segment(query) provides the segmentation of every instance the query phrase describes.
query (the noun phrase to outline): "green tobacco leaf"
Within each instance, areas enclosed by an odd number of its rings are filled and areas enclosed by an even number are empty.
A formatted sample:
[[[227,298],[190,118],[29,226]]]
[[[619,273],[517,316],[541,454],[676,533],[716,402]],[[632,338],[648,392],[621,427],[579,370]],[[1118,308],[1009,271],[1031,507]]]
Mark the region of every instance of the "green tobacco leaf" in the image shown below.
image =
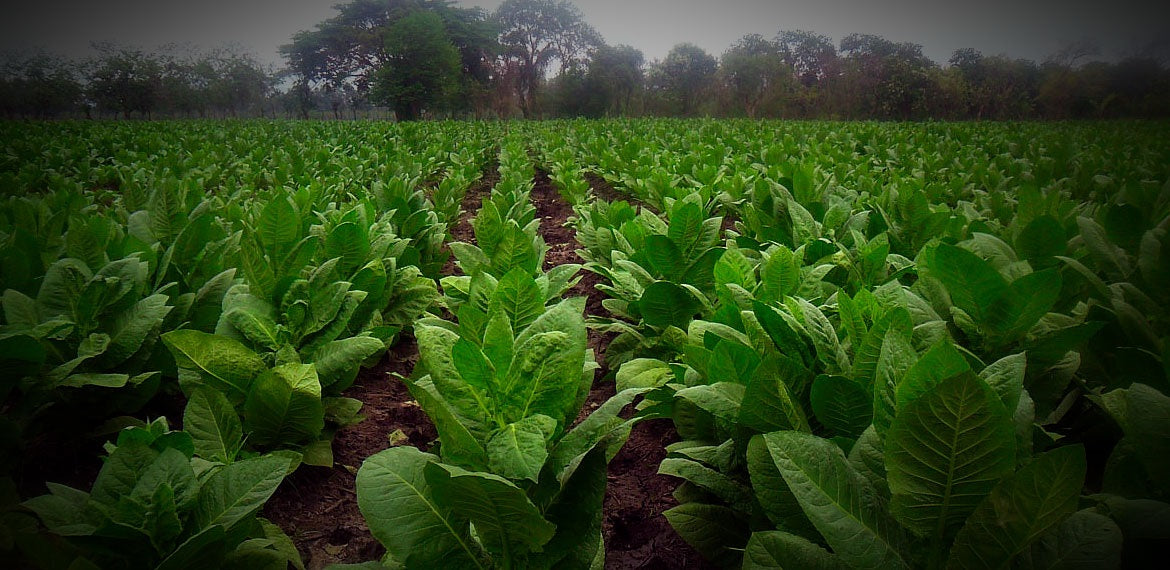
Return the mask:
[[[365,460],[358,472],[356,482],[358,505],[373,534],[394,558],[409,567],[485,568],[478,547],[470,535],[467,516],[453,510],[449,503],[437,501],[424,473],[425,468],[438,458],[406,446],[384,450]]]
[[[806,516],[792,491],[788,486],[771,456],[763,436],[756,435],[749,442],[746,456],[752,488],[767,518],[780,529],[808,538],[819,540],[819,533]]]
[[[198,529],[204,530],[216,525],[231,530],[236,524],[257,512],[271,496],[284,478],[289,464],[288,459],[272,456],[264,456],[236,462],[223,468],[210,477],[200,489],[194,514],[194,519]]]
[[[1010,355],[990,364],[979,372],[979,377],[983,379],[999,397],[1004,406],[1008,410],[1016,410],[1023,392],[1025,375],[1027,364],[1027,357],[1025,353]]]
[[[475,438],[485,441],[490,430],[495,427],[490,420],[492,407],[474,390],[469,382],[461,377],[454,363],[453,352],[455,345],[462,339],[459,334],[445,327],[443,321],[424,319],[415,323],[415,332],[419,347],[419,364],[428,373],[436,391],[449,410],[453,418],[457,418],[463,429],[475,434],[482,434],[482,438]],[[416,399],[422,401],[416,393]]]
[[[866,386],[873,386],[877,367],[886,336],[890,334],[911,337],[913,325],[908,311],[901,307],[894,307],[888,311],[874,322],[873,326],[867,331],[859,343],[854,342],[854,357],[852,378]]]
[[[352,221],[347,221],[339,224],[327,235],[325,242],[325,255],[329,258],[340,258],[339,269],[346,275],[366,261],[370,251],[369,233]]]
[[[938,245],[926,255],[926,273],[942,282],[955,305],[962,309],[978,322],[987,322],[992,313],[993,307],[1006,297],[1008,290],[1008,284],[1001,274],[988,263],[977,255],[965,249],[944,243]]]
[[[812,338],[819,360],[826,365],[827,369],[835,372],[846,373],[852,369],[847,354],[843,349],[837,336],[837,332],[828,319],[820,309],[801,298],[797,298],[797,304],[805,319],[806,327]]]
[[[793,295],[799,287],[802,278],[799,264],[791,250],[781,246],[776,246],[772,251],[767,261],[761,269],[761,279],[763,283],[763,290],[766,294],[766,301],[771,302],[782,301],[785,296]]]
[[[562,420],[572,403],[575,393],[573,389],[580,377],[574,364],[584,361],[574,353],[572,338],[559,331],[549,331],[532,336],[517,344],[514,361],[510,368],[501,392],[502,408],[509,421],[517,421],[535,414],[543,414]]]
[[[157,566],[155,570],[183,570],[191,568],[208,568],[219,567],[226,553],[226,540],[224,527],[215,525],[204,529],[185,541],[173,552]]]
[[[1093,570],[1107,570],[1121,567],[1124,541],[1122,531],[1112,519],[1091,510],[1082,510],[1073,514],[1034,543],[1030,550],[1021,554],[1022,567],[1032,569]]]
[[[60,536],[88,536],[94,534],[101,523],[100,516],[96,516],[86,508],[90,495],[77,489],[54,483],[47,483],[50,494],[33,498],[21,503],[37,515],[48,530]]]
[[[321,395],[321,386],[313,366],[304,364],[286,364],[267,371],[258,377],[248,395],[245,405],[246,417],[245,426],[250,436],[250,442],[257,445],[284,445],[303,442],[317,438],[324,426],[324,411]]]
[[[39,324],[41,320],[35,301],[22,293],[13,289],[6,289],[0,299],[0,304],[3,310],[5,322],[9,325],[17,325],[32,328]]]
[[[900,552],[903,540],[896,526],[884,516],[884,508],[870,484],[851,468],[841,449],[828,440],[798,432],[774,432],[763,436],[769,451],[781,474],[808,517],[840,559],[854,568],[908,568]]]
[[[638,358],[623,363],[616,373],[616,383],[618,392],[632,388],[655,388],[673,379],[673,373],[668,364],[660,360],[648,358]]]
[[[516,337],[514,356],[502,389],[502,408],[506,414],[505,422],[513,422],[537,413],[554,418],[562,428],[577,412],[574,406],[585,362],[586,338],[584,320],[582,316],[584,297],[563,301],[550,308]]]
[[[727,422],[735,422],[740,412],[741,405],[745,392],[745,387],[741,384],[729,382],[718,382],[713,384],[695,386],[677,391],[674,396],[693,404],[704,411]]]
[[[1062,282],[1059,271],[1054,268],[1033,272],[1016,279],[1010,285],[1007,300],[999,304],[991,311],[987,319],[987,324],[1013,338],[1022,335],[1032,328],[1040,319],[1052,309],[1061,292]]]
[[[159,452],[149,447],[146,443],[135,441],[119,446],[104,463],[93,485],[90,495],[91,499],[100,508],[104,507],[108,510],[114,507],[122,497],[130,495],[141,478],[158,456]]]
[[[87,284],[93,276],[89,268],[79,260],[71,258],[64,258],[53,263],[46,272],[36,298],[39,311],[42,317],[49,317],[61,315],[71,318]]]
[[[239,342],[225,337],[192,330],[179,330],[163,334],[162,339],[171,351],[179,368],[197,371],[204,382],[228,395],[230,400],[240,402],[244,400],[255,378],[266,370],[263,360],[256,354]]]
[[[870,425],[872,418],[872,397],[869,392],[848,377],[820,375],[813,382],[810,394],[811,407],[818,421],[828,428],[841,435],[851,438],[856,438]]]
[[[919,535],[942,537],[961,524],[998,482],[1014,469],[1015,442],[1010,414],[987,384],[971,375],[964,374],[941,382],[899,410],[886,436],[884,454],[889,486],[892,494],[890,510],[906,528]]]
[[[879,438],[883,438],[896,413],[898,386],[908,371],[913,368],[918,359],[918,355],[911,344],[908,336],[892,331],[883,338],[880,354],[875,369],[873,389],[873,425]]]
[[[646,243],[643,250],[650,264],[650,268],[664,279],[673,281],[679,278],[683,268],[688,261],[672,240],[662,235],[651,235],[646,238]]]
[[[749,488],[726,475],[699,462],[680,457],[668,457],[660,463],[658,473],[683,479],[710,493],[740,512],[751,512],[751,493]]]
[[[683,260],[693,259],[700,252],[714,246],[718,241],[718,225],[713,230],[705,224],[706,217],[701,207],[693,202],[676,205],[671,214],[667,237],[677,246]]]
[[[575,458],[586,453],[603,441],[607,441],[606,450],[607,461],[616,454],[624,442],[630,426],[637,420],[628,420],[619,416],[620,412],[638,396],[647,392],[647,388],[625,389],[611,397],[560,439],[550,454],[549,464],[558,476],[570,465]],[[617,438],[607,437],[616,433],[624,436]]]
[[[761,325],[775,344],[778,349],[790,357],[797,358],[806,366],[813,366],[813,355],[804,339],[788,322],[777,309],[757,301],[752,304],[754,312]]]
[[[848,453],[848,458],[851,466],[871,484],[884,499],[888,499],[890,495],[887,479],[884,456],[883,444],[874,426],[870,426],[857,439]]]
[[[1067,239],[1063,228],[1057,220],[1051,216],[1045,215],[1033,219],[1020,233],[1016,240],[1016,248],[1021,257],[1030,260],[1039,260],[1064,254],[1067,247]]]
[[[539,287],[529,271],[518,267],[512,269],[501,278],[491,299],[491,303],[488,310],[489,315],[494,315],[497,310],[501,310],[507,315],[513,331],[518,331],[532,323],[544,310],[544,299]]]
[[[1128,443],[1134,457],[1139,461],[1152,481],[1165,481],[1170,475],[1170,398],[1153,388],[1144,384],[1136,383],[1127,389],[1111,391],[1102,397],[1106,408],[1121,427],[1126,436],[1122,441]]]
[[[243,429],[237,413],[225,396],[213,388],[199,386],[191,395],[184,412],[183,421],[184,430],[191,434],[197,455],[205,459],[227,463],[231,463],[242,446],[243,438]]]
[[[119,314],[109,330],[110,338],[110,345],[102,356],[102,363],[110,368],[123,363],[137,352],[152,334],[156,334],[172,307],[166,305],[168,299],[165,295],[157,294],[145,298],[139,301],[129,309]]]
[[[602,544],[603,505],[607,480],[607,462],[605,450],[595,446],[581,460],[545,512],[546,519],[556,527],[556,532],[550,541],[543,546],[538,560],[532,561],[532,567],[550,566],[586,568],[590,566]]]
[[[686,330],[688,325],[695,315],[701,308],[697,300],[684,288],[674,283],[667,281],[656,281],[645,288],[640,299],[636,303],[645,322],[650,325],[660,327],[673,326]]]
[[[956,537],[947,564],[947,569],[1006,568],[1017,555],[1075,511],[1086,472],[1086,461],[1084,447],[1067,445],[1040,455],[1009,478],[1002,481],[968,518]]]
[[[897,386],[896,395],[897,409],[899,410],[943,380],[970,371],[970,367],[967,361],[954,345],[948,340],[944,339],[934,345],[911,366]]]
[[[292,204],[283,193],[277,193],[265,205],[260,213],[255,230],[265,248],[280,258],[291,249],[292,245],[300,238],[300,224]]]
[[[352,375],[365,360],[385,350],[385,344],[380,340],[370,336],[356,336],[330,342],[322,346],[313,353],[309,362],[313,364],[323,388],[327,388]],[[339,390],[335,387],[333,393]]]
[[[752,533],[744,553],[742,570],[846,570],[848,566],[823,548],[799,536],[781,531],[766,531]]]
[[[742,557],[742,550],[751,534],[746,520],[727,507],[698,503],[685,503],[662,513],[677,533],[709,561],[721,567],[733,567],[739,564]]]
[[[474,526],[480,542],[506,566],[510,558],[538,550],[553,537],[556,528],[545,519],[521,489],[502,477],[488,473],[472,472],[438,463],[431,463],[425,466],[425,477],[436,501],[467,517]]]
[[[757,369],[747,385],[739,411],[738,421],[741,425],[763,433],[787,429],[807,432],[809,428],[805,412],[798,400],[794,396],[791,386],[805,386],[812,374],[795,360],[781,355],[766,359]]]
[[[526,479],[536,483],[541,470],[548,456],[548,443],[556,427],[556,421],[548,416],[537,414],[507,425],[494,433],[486,446],[490,470],[494,473],[510,479]]]

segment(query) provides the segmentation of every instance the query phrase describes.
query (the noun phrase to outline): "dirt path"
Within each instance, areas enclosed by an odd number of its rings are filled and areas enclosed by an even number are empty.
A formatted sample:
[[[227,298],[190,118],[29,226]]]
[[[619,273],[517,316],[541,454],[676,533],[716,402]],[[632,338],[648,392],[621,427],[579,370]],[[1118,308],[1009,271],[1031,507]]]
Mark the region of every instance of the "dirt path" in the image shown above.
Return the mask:
[[[407,444],[426,451],[438,435],[431,421],[414,400],[403,383],[392,378],[389,374],[409,375],[418,359],[418,348],[413,336],[404,336],[375,367],[361,371],[355,385],[343,392],[343,396],[362,400],[364,421],[338,431],[333,442],[335,466],[330,469],[304,466],[286,480],[265,506],[262,515],[282,527],[293,540],[301,554],[307,568],[317,570],[334,563],[357,563],[380,559],[386,550],[370,533],[356,502],[355,479],[357,470],[366,458],[391,446],[391,435],[397,439],[396,444]],[[484,176],[470,186],[462,203],[462,212],[451,233],[456,241],[474,242],[470,220],[499,178],[495,165],[486,166]],[[453,261],[448,261],[441,273],[449,275],[459,272]]]
[[[604,507],[603,534],[606,543],[606,569],[663,568],[709,568],[702,557],[675,532],[661,513],[677,504],[672,495],[679,480],[657,474],[658,466],[666,454],[665,446],[679,439],[669,419],[643,421],[635,426],[626,444],[610,464]],[[531,198],[541,222],[540,231],[550,248],[545,261],[545,270],[560,264],[583,262],[575,252],[579,247],[574,230],[563,225],[574,212],[559,194],[545,171],[537,169]],[[615,386],[603,356],[612,336],[589,330],[589,344],[602,366],[595,374],[595,383],[579,419],[591,412],[615,393]],[[592,272],[583,271],[583,278],[565,296],[587,296],[586,316],[612,316],[600,305],[605,295],[593,287],[603,279]],[[588,175],[596,197],[608,200],[632,198],[617,194],[602,178]]]

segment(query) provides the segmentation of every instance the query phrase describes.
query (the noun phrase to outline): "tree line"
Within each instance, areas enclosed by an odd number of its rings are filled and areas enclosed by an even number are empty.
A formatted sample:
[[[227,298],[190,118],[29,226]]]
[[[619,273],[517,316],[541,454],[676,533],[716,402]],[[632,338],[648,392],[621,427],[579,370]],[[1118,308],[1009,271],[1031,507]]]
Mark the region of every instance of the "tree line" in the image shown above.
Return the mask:
[[[205,53],[171,48],[154,53],[115,45],[99,45],[98,56],[80,63],[40,51],[6,57],[0,69],[0,113],[9,118],[77,116],[154,117],[263,116],[352,118],[389,115],[401,120],[455,117],[494,118],[526,117],[693,116],[857,119],[1050,119],[1170,116],[1170,77],[1166,45],[1152,45],[1112,63],[1091,60],[1099,54],[1091,42],[1074,42],[1040,63],[960,48],[942,65],[925,56],[921,45],[867,34],[850,34],[838,42],[810,31],[782,30],[773,37],[745,34],[718,57],[691,43],[676,44],[664,58],[647,62],[642,52],[627,45],[609,45],[568,0],[506,0],[493,12],[458,7],[446,0],[353,0],[336,6],[337,13],[309,30],[298,32],[280,50],[287,66],[279,70],[264,66],[252,56],[228,48]]]

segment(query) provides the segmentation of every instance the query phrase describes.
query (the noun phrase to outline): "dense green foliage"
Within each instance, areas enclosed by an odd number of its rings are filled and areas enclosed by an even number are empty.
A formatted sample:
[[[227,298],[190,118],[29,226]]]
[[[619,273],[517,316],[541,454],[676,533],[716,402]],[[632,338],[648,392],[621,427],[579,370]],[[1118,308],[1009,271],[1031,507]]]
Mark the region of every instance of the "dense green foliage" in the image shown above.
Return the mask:
[[[1161,553],[1170,501],[1170,297],[1170,142],[1161,123],[1017,125],[626,120],[512,124],[120,123],[4,124],[0,161],[0,370],[0,550],[41,567],[299,566],[288,536],[255,515],[288,472],[331,465],[334,431],[361,420],[361,404],[342,393],[406,331],[418,340],[419,364],[401,381],[438,429],[432,448],[392,447],[369,458],[357,473],[357,502],[392,566],[590,567],[603,562],[602,512],[607,465],[640,420],[669,417],[680,436],[658,470],[681,481],[666,519],[707,559],[720,567],[779,568],[1143,567]],[[64,436],[106,440],[106,458],[89,492],[20,478],[39,457],[29,445]],[[571,206],[583,264],[551,265],[531,192],[543,170]],[[614,334],[605,356],[616,394],[583,415],[598,364],[587,342],[589,330]],[[600,276],[605,315],[585,314],[583,299],[566,295],[585,271]],[[500,177],[478,205],[464,203],[465,191],[494,162]],[[472,238],[455,242],[449,230],[470,205]],[[147,418],[174,399],[184,403],[181,417]]]

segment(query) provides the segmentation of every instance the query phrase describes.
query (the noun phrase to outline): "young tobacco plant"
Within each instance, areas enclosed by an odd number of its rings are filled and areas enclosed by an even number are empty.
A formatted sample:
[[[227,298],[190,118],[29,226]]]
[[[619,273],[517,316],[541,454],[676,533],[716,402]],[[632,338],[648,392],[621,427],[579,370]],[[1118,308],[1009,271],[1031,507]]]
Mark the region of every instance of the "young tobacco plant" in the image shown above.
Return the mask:
[[[438,456],[407,447],[392,448],[367,459],[358,474],[358,502],[374,536],[387,547],[388,557],[406,567],[517,568],[583,567],[599,563],[605,553],[600,532],[607,463],[624,441],[633,422],[616,414],[644,389],[621,392],[570,431],[587,395],[595,366],[587,351],[582,298],[565,300],[544,310],[544,300],[530,277],[526,288],[512,292],[503,280],[495,295],[500,301],[522,295],[528,300],[519,304],[492,302],[482,334],[436,319],[423,319],[414,326],[420,347],[420,366],[406,384],[439,430]]]
[[[289,458],[270,455],[241,460],[227,465],[212,463],[193,455],[197,447],[187,432],[168,430],[164,419],[146,426],[123,429],[115,444],[106,444],[108,456],[89,492],[49,482],[49,494],[24,501],[23,505],[37,515],[49,533],[61,538],[51,549],[35,536],[22,545],[23,554],[34,560],[59,562],[70,567],[145,567],[169,569],[200,567],[239,568],[269,568],[304,567],[294,545],[279,527],[255,515],[289,472]]]

